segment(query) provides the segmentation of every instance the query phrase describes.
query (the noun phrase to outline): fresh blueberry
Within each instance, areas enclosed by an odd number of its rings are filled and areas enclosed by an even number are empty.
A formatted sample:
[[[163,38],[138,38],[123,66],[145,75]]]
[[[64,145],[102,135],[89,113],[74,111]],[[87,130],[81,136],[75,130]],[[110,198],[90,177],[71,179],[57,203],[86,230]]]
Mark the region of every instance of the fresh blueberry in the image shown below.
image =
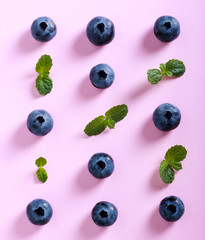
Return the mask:
[[[111,86],[113,82],[115,77],[113,69],[108,65],[106,64],[98,64],[91,69],[90,74],[90,79],[92,84],[97,88],[103,89],[107,88]]]
[[[165,42],[170,42],[174,40],[179,36],[180,32],[180,25],[177,19],[171,16],[160,16],[156,21],[154,25],[154,33],[155,35],[160,41]]]
[[[38,41],[42,42],[46,42],[50,40],[55,36],[57,31],[56,26],[52,19],[48,17],[40,17],[36,19],[35,19],[31,26],[31,32],[33,37]]]
[[[176,221],[180,219],[184,213],[184,205],[182,201],[179,197],[174,196],[170,196],[165,198],[160,202],[159,209],[160,215],[163,216],[161,217],[167,221],[172,222]]]
[[[101,201],[96,204],[92,210],[92,218],[96,225],[103,227],[112,225],[113,224],[114,224],[117,219],[118,215],[118,211],[116,207],[112,203],[105,201]]]
[[[181,114],[179,109],[175,106],[169,103],[166,103],[159,105],[155,110],[153,114],[153,121],[155,125],[159,130],[163,131],[167,131],[175,129],[179,124],[181,119]]]
[[[97,46],[101,46],[109,43],[113,40],[115,33],[114,25],[112,21],[109,18],[99,16],[94,18],[88,23],[86,31],[87,36],[91,43],[92,43]]]
[[[96,178],[100,179],[108,177],[113,173],[114,169],[114,163],[112,157],[105,153],[95,153],[90,159],[88,163],[88,168],[90,173]]]
[[[50,114],[44,110],[33,110],[29,115],[27,119],[27,126],[29,130],[29,131],[38,136],[43,136],[47,134],[52,130],[53,126],[53,120]]]
[[[27,205],[26,212],[28,218],[30,222],[36,225],[43,225],[47,224],[50,220],[52,216],[53,212],[51,205],[45,200],[41,199],[35,199]]]

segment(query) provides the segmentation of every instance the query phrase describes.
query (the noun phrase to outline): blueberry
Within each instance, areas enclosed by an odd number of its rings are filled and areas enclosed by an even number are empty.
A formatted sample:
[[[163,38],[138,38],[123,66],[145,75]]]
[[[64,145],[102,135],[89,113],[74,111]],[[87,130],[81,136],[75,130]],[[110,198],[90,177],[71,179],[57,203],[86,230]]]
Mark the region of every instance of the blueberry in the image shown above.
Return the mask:
[[[106,64],[98,64],[91,69],[90,74],[90,79],[92,84],[97,88],[103,89],[107,88],[111,86],[113,82],[115,77],[113,69],[108,65]]]
[[[88,168],[90,173],[96,178],[100,179],[108,177],[113,173],[114,169],[114,163],[112,157],[105,153],[95,153],[90,159],[88,163]]]
[[[155,125],[159,130],[163,131],[167,131],[175,129],[179,124],[181,119],[181,114],[179,109],[175,106],[169,103],[166,103],[159,105],[155,110],[153,114],[153,121]]]
[[[87,36],[91,43],[92,43],[97,46],[100,46],[105,45],[109,43],[113,40],[115,33],[114,25],[112,21],[109,18],[99,16],[94,18],[88,23],[86,31]]]
[[[53,120],[50,114],[44,110],[33,110],[29,115],[27,119],[27,126],[29,130],[29,131],[38,136],[43,136],[47,134],[52,130],[53,126]]]
[[[179,36],[180,32],[180,25],[177,19],[171,16],[160,16],[156,21],[154,25],[154,33],[155,35],[160,41],[165,42],[170,42],[174,40]]]
[[[31,26],[31,32],[33,37],[38,41],[42,42],[46,42],[50,40],[55,36],[57,31],[56,26],[52,19],[48,17],[40,17],[36,19],[35,19]]]
[[[92,218],[96,225],[103,227],[112,225],[113,224],[114,224],[117,219],[118,215],[118,212],[116,207],[112,203],[105,201],[101,201],[96,204],[92,210]]]
[[[184,213],[184,205],[182,201],[179,197],[173,196],[169,196],[165,198],[160,202],[159,209],[160,214],[164,220],[165,219],[167,221],[172,222],[176,221],[180,219]]]
[[[43,225],[47,224],[50,220],[52,216],[53,212],[51,205],[45,200],[41,199],[36,199],[32,201],[27,205],[26,212],[27,216],[30,222],[36,225]]]

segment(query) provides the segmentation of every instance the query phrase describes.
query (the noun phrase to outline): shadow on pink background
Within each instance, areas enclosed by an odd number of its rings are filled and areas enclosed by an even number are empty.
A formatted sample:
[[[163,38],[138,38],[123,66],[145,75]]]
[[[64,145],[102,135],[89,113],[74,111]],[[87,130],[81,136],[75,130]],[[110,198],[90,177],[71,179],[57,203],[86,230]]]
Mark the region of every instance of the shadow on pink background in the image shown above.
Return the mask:
[[[101,51],[102,49],[101,47],[93,45],[94,44],[90,43],[86,35],[86,31],[83,31],[78,35],[77,40],[76,38],[73,45],[73,49],[78,56],[81,57],[86,57],[93,54],[98,51]]]
[[[19,40],[18,45],[18,47],[22,54],[23,53],[29,53],[38,49],[46,45],[45,44],[45,43],[37,41],[33,38],[31,34],[30,29],[29,29],[24,32]]]
[[[148,54],[154,53],[158,51],[167,46],[168,46],[167,43],[162,42],[158,40],[155,36],[153,31],[153,27],[149,29],[145,35],[142,42],[142,49],[146,51],[144,52]]]
[[[12,232],[14,235],[15,237],[15,232],[18,238],[19,239],[29,239],[29,237],[34,235],[41,230],[42,226],[38,226],[31,224],[28,220],[25,210],[21,215],[20,214],[18,219],[17,217],[14,227],[14,232]]]

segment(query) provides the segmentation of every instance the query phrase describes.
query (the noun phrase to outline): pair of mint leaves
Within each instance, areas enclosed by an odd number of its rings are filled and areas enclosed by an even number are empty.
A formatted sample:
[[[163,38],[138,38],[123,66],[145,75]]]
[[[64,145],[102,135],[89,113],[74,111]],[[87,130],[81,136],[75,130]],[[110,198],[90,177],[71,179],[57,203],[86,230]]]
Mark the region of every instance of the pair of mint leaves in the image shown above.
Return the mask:
[[[178,171],[182,169],[182,166],[181,161],[182,161],[186,158],[187,152],[187,150],[181,145],[176,145],[172,147],[166,152],[166,153],[163,161],[161,161],[160,166],[160,176],[163,182],[167,184],[172,183],[174,180],[175,176],[175,172],[174,170]]]
[[[149,69],[147,72],[148,81],[152,84],[156,84],[160,81],[162,80],[163,76],[164,75],[168,77],[179,77],[183,75],[185,71],[185,66],[183,62],[176,59],[171,59],[173,60],[169,60],[168,62],[164,64],[160,64],[160,70],[158,69]]]
[[[36,87],[40,95],[46,95],[51,92],[52,88],[53,88],[53,84],[52,80],[49,76],[50,72],[49,72],[53,64],[52,65],[52,60],[50,56],[45,54],[41,56],[41,57],[38,61],[35,68],[36,72],[39,74],[36,80]]]
[[[42,182],[43,183],[45,183],[47,181],[48,177],[47,173],[45,169],[42,167],[45,166],[47,164],[47,160],[45,158],[41,157],[39,158],[35,161],[35,163],[38,168],[37,172],[36,173],[38,180]]]
[[[116,123],[120,121],[126,116],[128,112],[128,108],[126,104],[121,104],[123,105],[118,105],[113,107],[106,112],[105,115],[106,116],[102,115],[96,118],[86,125],[84,132],[89,136],[97,135],[103,132],[107,126],[111,129],[114,129]]]

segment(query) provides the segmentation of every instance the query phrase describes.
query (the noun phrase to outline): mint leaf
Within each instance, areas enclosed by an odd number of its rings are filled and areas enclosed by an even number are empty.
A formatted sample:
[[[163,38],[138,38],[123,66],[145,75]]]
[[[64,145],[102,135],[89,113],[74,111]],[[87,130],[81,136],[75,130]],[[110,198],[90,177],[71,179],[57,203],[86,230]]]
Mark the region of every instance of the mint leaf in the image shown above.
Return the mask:
[[[107,121],[107,125],[110,129],[114,129],[115,125],[116,122],[110,118],[108,118]]]
[[[51,78],[48,75],[48,73],[42,73],[37,77],[36,82],[36,87],[40,95],[45,95],[51,92],[53,85]]]
[[[165,160],[172,165],[175,162],[179,162],[185,159],[187,154],[187,150],[181,145],[176,145],[174,146],[169,149],[168,150],[165,155]]]
[[[172,162],[172,167],[177,171],[181,170],[182,168],[182,164],[179,162],[174,162],[173,164]]]
[[[97,135],[104,131],[105,127],[106,129],[107,124],[105,120],[105,117],[102,115],[98,117],[93,120],[88,124],[87,125],[84,130],[84,131],[88,136]]]
[[[160,64],[160,68],[162,72],[163,76],[165,74],[166,70],[166,64]]]
[[[165,160],[161,161],[160,168],[160,176],[165,183],[171,183],[174,179],[174,168],[177,172],[178,171],[182,169],[182,165],[180,162],[184,160],[187,154],[187,150],[181,145],[176,145],[168,149],[168,150],[165,155]]]
[[[121,104],[123,105],[118,105],[113,107],[105,113],[105,117],[107,118],[111,118],[116,123],[120,121],[126,116],[128,112],[128,108],[126,104]]]
[[[36,166],[38,167],[42,167],[46,165],[47,164],[47,160],[45,158],[41,157],[39,158],[35,161]]]
[[[169,77],[174,77],[172,76],[178,77],[182,76],[184,74],[185,70],[185,66],[183,62],[176,59],[171,59],[173,60],[169,60],[166,64],[160,64],[160,70],[158,69],[150,69],[147,71],[147,75],[148,81],[152,84],[156,84],[162,79],[163,75],[165,75]]]
[[[36,72],[40,74],[43,73],[47,72],[48,74],[52,66],[52,60],[50,56],[45,54],[46,55],[42,55],[38,61],[35,68]]]
[[[46,170],[44,168],[40,167],[37,171],[36,173],[37,175],[38,180],[44,183],[47,181],[48,177]]]
[[[105,113],[105,116],[102,115],[98,117],[93,120],[88,124],[86,126],[84,130],[85,133],[89,136],[97,135],[104,131],[107,125],[110,129],[113,129],[115,127],[115,123],[119,122],[121,120],[127,115],[128,111],[127,105],[123,104],[121,105],[119,105],[115,106],[109,110]]]
[[[148,81],[152,84],[156,84],[161,80],[163,75],[162,74],[160,70],[156,69],[149,69],[147,73]]]
[[[164,161],[161,161],[160,168],[160,176],[163,182],[167,184],[170,183],[172,183],[174,179],[174,171],[170,165],[168,164],[166,160],[162,160]]]
[[[183,75],[185,71],[185,66],[182,61],[180,61],[176,59],[171,59],[173,60],[169,60],[165,65],[165,70],[164,68],[162,72],[167,76],[170,77],[174,76],[179,77]],[[160,67],[161,69],[161,64]]]

